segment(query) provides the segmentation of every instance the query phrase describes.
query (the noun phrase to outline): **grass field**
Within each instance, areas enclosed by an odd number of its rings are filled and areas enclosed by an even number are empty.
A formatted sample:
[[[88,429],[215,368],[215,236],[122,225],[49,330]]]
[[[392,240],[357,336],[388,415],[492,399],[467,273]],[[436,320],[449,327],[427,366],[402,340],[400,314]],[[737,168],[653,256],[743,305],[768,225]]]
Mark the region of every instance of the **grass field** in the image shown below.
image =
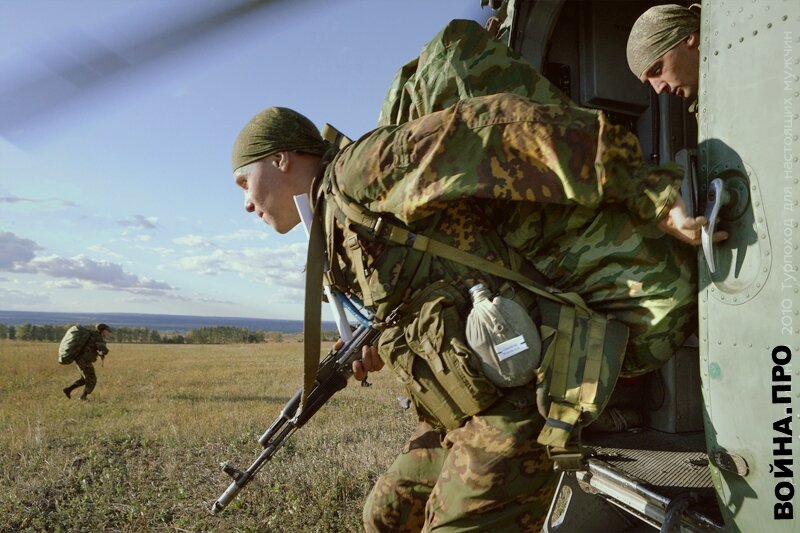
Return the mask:
[[[5,369],[0,392],[0,531],[321,531],[360,531],[361,506],[376,477],[389,466],[416,422],[412,413],[400,410],[396,397],[402,390],[388,371],[370,375],[374,387],[362,388],[352,381],[278,452],[257,477],[221,515],[210,515],[209,507],[231,482],[218,466],[225,459],[244,470],[260,451],[257,439],[302,382],[302,343],[290,342],[241,345],[152,345],[110,344],[111,351],[103,366],[97,362],[98,384],[89,402],[67,399],[60,390],[78,377],[77,365],[58,365],[56,344],[0,341],[0,366]]]

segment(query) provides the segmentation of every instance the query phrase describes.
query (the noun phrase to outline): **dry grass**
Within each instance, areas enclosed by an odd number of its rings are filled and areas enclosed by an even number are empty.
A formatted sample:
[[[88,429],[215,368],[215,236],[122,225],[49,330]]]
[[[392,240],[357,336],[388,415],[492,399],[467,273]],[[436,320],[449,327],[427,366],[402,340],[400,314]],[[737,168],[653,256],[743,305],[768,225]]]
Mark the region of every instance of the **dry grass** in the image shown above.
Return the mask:
[[[76,365],[58,366],[56,344],[0,341],[0,366],[6,370],[0,388],[0,494],[0,531],[359,531],[361,506],[375,479],[390,464],[415,422],[412,413],[400,411],[395,398],[401,390],[388,371],[370,376],[375,385],[365,389],[352,382],[298,432],[222,515],[211,515],[208,509],[231,481],[218,467],[224,459],[243,469],[249,465],[260,450],[257,439],[302,381],[302,343],[288,342],[253,345],[113,345],[104,365],[96,364],[99,383],[89,402],[66,399],[60,390],[78,376]]]

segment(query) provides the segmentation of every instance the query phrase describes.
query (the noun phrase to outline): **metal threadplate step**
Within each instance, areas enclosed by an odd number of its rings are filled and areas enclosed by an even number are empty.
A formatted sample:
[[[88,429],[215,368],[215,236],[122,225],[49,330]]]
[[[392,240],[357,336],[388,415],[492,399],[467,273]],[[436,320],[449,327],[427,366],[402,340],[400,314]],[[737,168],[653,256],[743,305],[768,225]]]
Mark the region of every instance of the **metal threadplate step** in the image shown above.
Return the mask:
[[[694,508],[723,523],[709,471],[703,432],[676,434],[665,433],[648,429],[618,433],[590,434],[583,439],[583,445],[590,450],[589,458],[606,463],[648,486],[655,492],[672,499],[691,491],[697,494],[699,502]]]
[[[591,435],[584,439],[584,445],[593,450],[591,455],[595,458],[601,460],[650,485],[667,488],[674,487],[682,490],[688,488],[714,488],[709,472],[703,433],[671,434],[646,429],[638,432],[631,431],[620,433]]]

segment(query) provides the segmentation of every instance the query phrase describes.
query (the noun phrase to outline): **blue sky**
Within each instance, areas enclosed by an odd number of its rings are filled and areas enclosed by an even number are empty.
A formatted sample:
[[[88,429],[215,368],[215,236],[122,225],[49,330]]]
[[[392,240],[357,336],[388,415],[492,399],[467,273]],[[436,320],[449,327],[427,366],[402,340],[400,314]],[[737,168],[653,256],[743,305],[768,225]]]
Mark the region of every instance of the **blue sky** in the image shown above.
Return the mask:
[[[243,197],[230,178],[230,148],[239,130],[256,112],[270,105],[293,107],[321,126],[327,121],[352,137],[375,128],[381,101],[395,72],[452,18],[470,18],[483,22],[491,13],[476,0],[277,0],[225,30],[211,33],[144,66],[128,69],[79,94],[67,79],[45,85],[78,96],[49,111],[0,131],[0,310],[155,313],[302,319],[305,235],[299,227],[283,237],[243,210]],[[202,0],[57,1],[7,0],[0,3],[0,97],[21,80],[50,73],[47,65],[77,52],[85,42],[115,51],[126,50],[126,44],[226,4]],[[5,99],[0,106],[15,106]]]

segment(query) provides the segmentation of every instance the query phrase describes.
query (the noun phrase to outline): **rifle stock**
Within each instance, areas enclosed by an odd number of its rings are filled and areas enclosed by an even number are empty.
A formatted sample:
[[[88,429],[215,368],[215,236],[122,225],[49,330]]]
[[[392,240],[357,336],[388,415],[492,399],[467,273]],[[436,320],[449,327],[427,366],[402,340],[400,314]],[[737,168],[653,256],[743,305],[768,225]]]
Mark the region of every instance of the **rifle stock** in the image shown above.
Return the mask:
[[[234,480],[212,506],[211,511],[215,514],[222,511],[252,479],[289,437],[309,420],[334,394],[347,386],[348,379],[352,374],[352,362],[361,357],[362,347],[374,344],[381,332],[372,323],[370,326],[361,325],[354,331],[352,339],[336,351],[330,351],[320,364],[314,387],[308,396],[307,404],[303,412],[297,412],[302,394],[302,386],[289,400],[271,425],[258,440],[264,449],[250,466],[244,472],[227,463],[222,464],[222,470]]]

